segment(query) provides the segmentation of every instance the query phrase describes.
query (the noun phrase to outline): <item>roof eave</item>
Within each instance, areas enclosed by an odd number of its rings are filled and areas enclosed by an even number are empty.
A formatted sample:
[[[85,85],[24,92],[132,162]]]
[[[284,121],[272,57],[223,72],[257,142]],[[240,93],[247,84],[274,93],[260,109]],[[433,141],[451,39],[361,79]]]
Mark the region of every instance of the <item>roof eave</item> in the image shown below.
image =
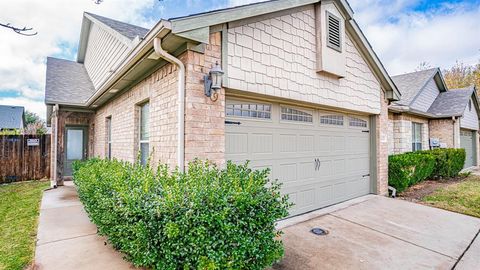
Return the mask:
[[[149,47],[153,47],[153,40],[157,37],[162,38],[166,36],[171,30],[171,22],[164,20],[160,20],[146,35],[130,52],[119,67],[111,75],[97,90],[91,97],[87,100],[85,105],[88,107],[92,106],[96,100],[106,92],[114,83],[122,78],[125,73],[139,61],[143,54],[141,52],[148,51]]]

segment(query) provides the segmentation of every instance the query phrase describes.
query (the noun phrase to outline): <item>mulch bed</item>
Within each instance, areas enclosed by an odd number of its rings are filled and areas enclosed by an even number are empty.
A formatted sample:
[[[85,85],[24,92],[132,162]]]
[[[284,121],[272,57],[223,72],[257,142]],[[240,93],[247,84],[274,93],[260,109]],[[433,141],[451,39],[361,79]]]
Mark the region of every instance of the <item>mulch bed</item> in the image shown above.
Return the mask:
[[[452,185],[462,181],[467,178],[463,176],[458,176],[458,177],[446,179],[434,180],[426,180],[415,185],[410,187],[396,197],[399,199],[405,200],[417,203],[422,203],[422,199],[426,196],[431,194],[440,188]]]

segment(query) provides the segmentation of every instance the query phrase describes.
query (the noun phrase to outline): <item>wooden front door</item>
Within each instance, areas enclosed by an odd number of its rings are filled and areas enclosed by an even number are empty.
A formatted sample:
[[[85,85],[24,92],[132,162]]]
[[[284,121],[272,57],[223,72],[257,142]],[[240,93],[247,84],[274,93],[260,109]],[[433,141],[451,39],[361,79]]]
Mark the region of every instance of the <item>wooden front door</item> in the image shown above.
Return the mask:
[[[65,136],[65,145],[64,168],[64,176],[72,176],[73,172],[72,167],[73,162],[79,160],[85,160],[87,157],[88,127],[80,127],[66,127]]]

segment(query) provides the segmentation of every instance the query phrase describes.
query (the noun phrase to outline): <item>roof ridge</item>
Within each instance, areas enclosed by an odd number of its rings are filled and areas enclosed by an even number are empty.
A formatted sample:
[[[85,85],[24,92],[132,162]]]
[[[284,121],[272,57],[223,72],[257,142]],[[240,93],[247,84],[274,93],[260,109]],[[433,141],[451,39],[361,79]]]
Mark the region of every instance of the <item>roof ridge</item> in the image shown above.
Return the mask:
[[[392,77],[397,77],[406,75],[410,75],[419,73],[436,71],[440,69],[439,67],[434,67],[436,68],[431,68],[423,70],[416,71],[404,73],[402,74],[393,75],[390,77],[394,78]]]
[[[151,30],[149,29],[135,24],[129,23],[108,17],[104,16],[89,12],[85,11],[84,13],[96,18],[98,17],[106,19],[117,22],[128,25],[136,27],[145,29],[146,30]]]

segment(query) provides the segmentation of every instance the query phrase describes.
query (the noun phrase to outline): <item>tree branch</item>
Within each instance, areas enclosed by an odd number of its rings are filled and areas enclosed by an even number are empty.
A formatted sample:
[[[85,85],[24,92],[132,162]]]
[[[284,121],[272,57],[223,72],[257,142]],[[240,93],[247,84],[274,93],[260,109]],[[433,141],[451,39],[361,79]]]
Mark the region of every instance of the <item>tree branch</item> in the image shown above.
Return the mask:
[[[30,32],[30,33],[27,31],[32,31],[34,29],[32,28],[28,28],[26,27],[20,28],[13,26],[9,23],[6,24],[0,23],[0,26],[3,27],[13,30],[15,33],[26,36],[32,36],[37,35],[37,32],[32,33]]]

